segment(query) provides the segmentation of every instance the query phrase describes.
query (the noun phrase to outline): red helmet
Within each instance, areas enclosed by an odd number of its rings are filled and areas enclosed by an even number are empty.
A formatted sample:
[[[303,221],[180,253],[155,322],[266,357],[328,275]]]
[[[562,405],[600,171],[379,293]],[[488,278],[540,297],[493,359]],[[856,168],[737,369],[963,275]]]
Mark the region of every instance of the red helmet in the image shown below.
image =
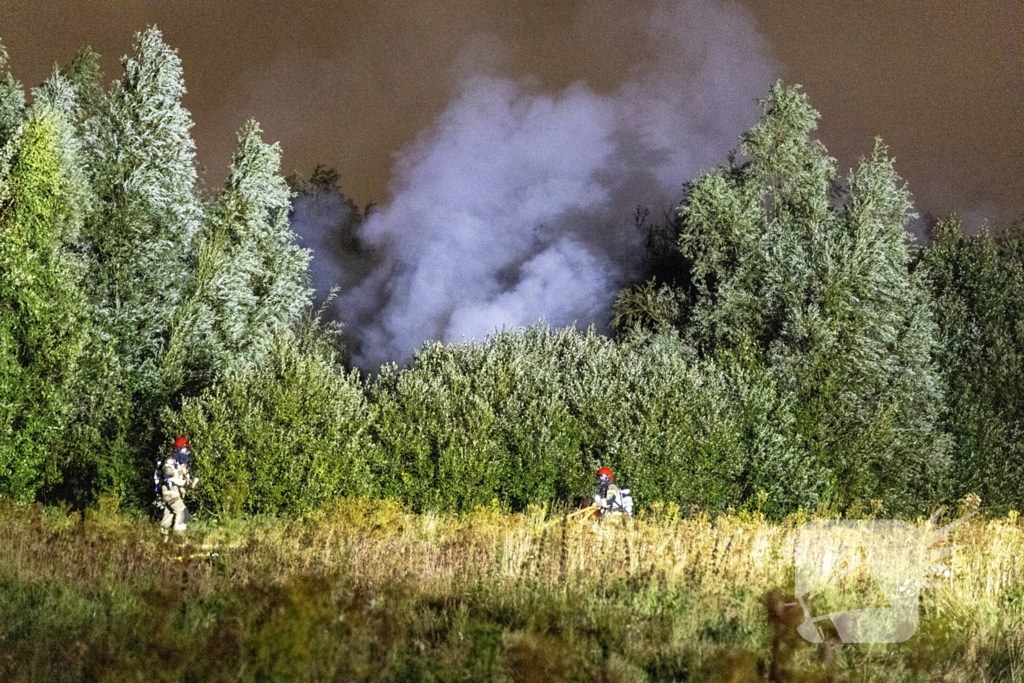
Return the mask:
[[[187,439],[184,437],[178,437],[174,443],[174,447],[177,449],[188,446],[189,445]]]
[[[613,480],[613,473],[608,467],[603,467],[599,469],[597,473],[599,477],[606,474],[609,478],[609,482]]]

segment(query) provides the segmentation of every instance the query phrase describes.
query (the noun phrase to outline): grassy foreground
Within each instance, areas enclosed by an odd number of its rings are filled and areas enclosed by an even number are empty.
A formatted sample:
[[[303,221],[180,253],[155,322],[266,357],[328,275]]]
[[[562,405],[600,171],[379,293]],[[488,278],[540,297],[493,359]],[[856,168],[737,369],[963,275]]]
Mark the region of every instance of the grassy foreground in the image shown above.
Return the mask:
[[[676,509],[657,508],[621,528],[539,508],[521,516],[484,508],[468,516],[409,514],[395,503],[348,500],[298,520],[247,519],[192,523],[187,545],[162,544],[154,522],[102,508],[85,514],[0,501],[0,681],[487,681],[1011,681],[1024,680],[1024,531],[1018,517],[972,521],[953,532],[959,546],[950,571],[922,594],[920,628],[909,641],[895,645],[809,644],[800,639],[778,592],[793,592],[792,542],[803,516],[772,524],[757,514],[681,517]],[[832,601],[858,597],[866,588],[853,582]]]

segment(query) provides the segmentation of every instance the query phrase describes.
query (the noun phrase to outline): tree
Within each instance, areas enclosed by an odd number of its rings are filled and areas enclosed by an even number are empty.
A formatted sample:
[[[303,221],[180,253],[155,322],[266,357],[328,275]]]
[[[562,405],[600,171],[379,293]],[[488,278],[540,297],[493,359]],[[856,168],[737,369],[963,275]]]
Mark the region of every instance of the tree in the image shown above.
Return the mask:
[[[976,492],[989,505],[1016,508],[1021,504],[1024,481],[1024,223],[998,239],[987,232],[972,237],[965,235],[958,217],[952,216],[935,226],[933,245],[923,253],[919,270],[930,291],[941,342],[935,352],[942,375],[946,398],[942,424],[953,440],[953,464],[949,495],[957,497]]]
[[[100,68],[100,56],[90,48],[86,47],[79,51],[66,67],[60,70],[60,75],[65,78],[72,88],[74,100],[70,119],[73,123],[77,134],[80,138],[95,137],[98,120],[105,95],[102,85],[103,74]]]
[[[33,499],[39,487],[60,477],[58,455],[63,451],[64,429],[75,413],[79,363],[85,345],[88,324],[86,302],[78,284],[81,266],[65,245],[74,238],[81,219],[81,189],[74,186],[76,160],[72,155],[70,124],[42,96],[0,152],[0,356],[0,493],[25,502]]]
[[[655,331],[661,329],[671,329],[680,319],[687,294],[691,288],[688,280],[690,263],[684,258],[678,247],[680,221],[675,212],[666,212],[662,222],[648,221],[650,211],[639,206],[634,217],[636,227],[644,233],[644,249],[638,274],[634,282],[621,290],[614,303],[612,325],[617,330],[619,338],[624,340],[639,331]]]
[[[82,445],[95,455],[99,488],[126,493],[142,482],[141,473],[151,458],[146,452],[155,437],[157,417],[170,396],[162,368],[176,313],[191,285],[194,257],[191,246],[203,215],[195,194],[194,145],[189,135],[192,120],[180,101],[185,91],[179,57],[162,40],[159,30],[152,28],[137,35],[133,55],[124,59],[124,75],[100,101],[98,114],[82,127],[98,206],[86,223],[84,246],[89,262],[87,286],[98,336],[105,343],[96,358],[94,382],[89,404],[92,444]],[[82,96],[81,83],[89,81],[83,75],[75,92]]]
[[[101,306],[97,311],[101,325],[113,333],[140,385],[152,388],[159,385],[155,370],[168,335],[171,319],[182,294],[188,268],[188,247],[198,227],[200,212],[195,197],[194,145],[189,135],[192,122],[179,100],[185,91],[178,56],[164,44],[156,28],[138,35],[134,55],[124,61],[124,76],[107,96],[93,147],[98,158],[96,187],[103,204],[88,233],[97,257],[92,278]]]
[[[0,145],[4,145],[14,133],[24,118],[25,106],[25,96],[21,86],[7,69],[8,55],[2,43],[0,43],[0,75],[6,71],[6,75],[0,82]]]
[[[291,326],[311,303],[312,290],[308,286],[309,251],[297,246],[289,224],[290,191],[284,179],[278,175],[281,154],[277,144],[268,145],[261,140],[259,124],[251,120],[239,134],[239,144],[224,191],[198,239],[198,264],[194,289],[176,317],[175,328],[163,366],[166,385],[182,387],[192,396],[234,365],[259,363],[276,337]]]
[[[324,306],[328,316],[336,321],[340,317],[338,308],[329,304],[337,290],[344,293],[356,287],[383,263],[383,252],[359,239],[359,229],[375,205],[372,201],[361,207],[345,194],[338,183],[339,175],[334,168],[317,164],[308,181],[294,173],[286,179],[294,194],[290,218],[292,227],[300,241],[311,248],[313,253],[309,268],[311,281],[315,289],[315,303]],[[350,365],[350,354],[348,348],[343,355],[345,365]],[[360,324],[361,320],[347,320],[351,324]],[[351,311],[344,312],[346,319],[351,318]]]
[[[776,83],[762,104],[763,118],[740,139],[745,161],[703,175],[693,183],[679,213],[679,250],[691,262],[691,289],[679,323],[689,344],[703,357],[718,358],[724,353],[746,355],[769,368],[796,411],[793,435],[807,454],[801,469],[816,473],[803,499],[851,501],[859,497],[881,497],[908,508],[935,494],[934,483],[945,469],[947,446],[936,425],[942,391],[930,356],[934,333],[925,294],[910,276],[906,224],[913,216],[910,198],[881,142],[841,184],[834,163],[821,143],[810,138],[818,117],[798,88]]]

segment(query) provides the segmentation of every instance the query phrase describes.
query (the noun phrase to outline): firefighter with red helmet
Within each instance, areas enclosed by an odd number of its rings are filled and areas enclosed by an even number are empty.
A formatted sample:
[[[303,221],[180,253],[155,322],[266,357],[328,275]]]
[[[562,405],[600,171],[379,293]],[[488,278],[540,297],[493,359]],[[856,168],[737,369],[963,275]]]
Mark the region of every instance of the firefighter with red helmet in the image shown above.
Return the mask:
[[[614,475],[611,469],[607,467],[603,467],[598,470],[598,486],[592,502],[597,508],[597,514],[602,517],[615,515],[630,518],[632,511],[632,500],[629,494],[629,489],[622,489],[613,482]]]
[[[199,482],[198,478],[191,475],[189,469],[191,449],[185,436],[175,439],[173,453],[164,460],[158,461],[157,470],[154,476],[160,498],[159,503],[164,512],[160,525],[166,541],[172,527],[176,534],[184,534],[188,517],[188,511],[184,504],[183,499],[186,487],[193,487]]]

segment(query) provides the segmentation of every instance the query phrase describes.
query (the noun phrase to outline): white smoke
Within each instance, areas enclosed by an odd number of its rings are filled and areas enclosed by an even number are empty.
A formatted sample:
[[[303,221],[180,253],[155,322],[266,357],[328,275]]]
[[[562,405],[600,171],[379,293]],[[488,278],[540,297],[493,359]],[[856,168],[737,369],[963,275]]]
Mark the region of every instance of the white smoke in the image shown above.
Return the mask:
[[[599,94],[582,82],[552,95],[525,81],[478,73],[466,77],[453,101],[432,127],[398,157],[391,185],[393,199],[360,227],[359,238],[384,256],[381,266],[337,299],[337,311],[356,343],[355,364],[371,372],[385,361],[405,362],[424,341],[480,338],[493,330],[546,320],[549,324],[605,327],[616,291],[633,275],[642,249],[630,218],[639,204],[665,211],[679,201],[682,184],[701,170],[719,164],[757,114],[755,99],[766,94],[774,73],[768,50],[749,16],[738,5],[718,0],[642,3],[650,12],[647,52],[656,56],[637,63],[631,77],[611,94]]]

